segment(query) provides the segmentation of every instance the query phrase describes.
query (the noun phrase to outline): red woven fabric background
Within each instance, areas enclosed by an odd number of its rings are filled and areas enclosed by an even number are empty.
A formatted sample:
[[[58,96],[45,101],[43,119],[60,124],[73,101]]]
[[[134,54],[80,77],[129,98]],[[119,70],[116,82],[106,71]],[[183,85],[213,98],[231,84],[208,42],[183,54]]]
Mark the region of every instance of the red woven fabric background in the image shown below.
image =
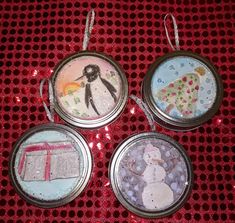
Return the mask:
[[[40,0],[36,1],[0,0],[0,114],[1,120],[0,127],[0,222],[62,222],[104,223],[109,222],[131,223],[148,222],[235,222],[234,207],[234,155],[231,150],[235,142],[235,110],[235,55],[234,51],[235,3],[231,0],[170,0],[152,1],[148,0],[112,1],[60,1]],[[89,143],[93,142],[92,152],[94,157],[94,165],[92,177],[85,191],[73,201],[63,207],[47,210],[35,207],[27,203],[17,195],[9,180],[8,171],[9,155],[15,142],[25,131],[33,126],[48,122],[45,112],[39,97],[39,83],[42,78],[51,76],[52,70],[59,61],[70,54],[81,50],[86,15],[92,6],[96,13],[96,20],[88,49],[106,53],[119,62],[125,71],[129,84],[129,93],[140,96],[140,86],[149,66],[157,58],[171,51],[164,32],[163,21],[165,13],[172,12],[175,16],[178,23],[181,49],[188,50],[199,53],[209,59],[217,68],[222,78],[224,86],[224,98],[221,108],[214,118],[195,130],[183,133],[163,129],[156,124],[158,131],[173,137],[182,144],[190,156],[194,168],[195,182],[191,196],[183,208],[171,216],[156,220],[143,219],[134,215],[120,205],[110,187],[108,177],[108,168],[109,160],[116,146],[124,139],[131,134],[150,130],[144,115],[133,102],[129,101],[124,113],[119,117],[117,121],[105,128],[90,131],[77,129],[83,134]],[[64,123],[57,115],[56,123]],[[106,133],[110,134],[111,140],[106,137]],[[133,107],[135,114],[129,113]],[[102,146],[98,150],[98,142]]]

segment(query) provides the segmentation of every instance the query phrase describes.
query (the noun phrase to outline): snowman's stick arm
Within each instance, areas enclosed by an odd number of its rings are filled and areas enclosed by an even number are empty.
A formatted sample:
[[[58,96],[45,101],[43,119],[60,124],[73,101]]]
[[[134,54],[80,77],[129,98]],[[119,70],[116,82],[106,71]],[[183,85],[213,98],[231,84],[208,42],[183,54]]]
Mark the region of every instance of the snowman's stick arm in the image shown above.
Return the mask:
[[[138,173],[132,169],[128,168],[130,172],[131,172],[136,175],[141,176],[143,175]]]
[[[133,169],[133,164],[134,166],[135,161],[132,161],[127,163],[128,169],[128,170],[136,175],[141,176],[141,174],[140,174],[136,171]]]

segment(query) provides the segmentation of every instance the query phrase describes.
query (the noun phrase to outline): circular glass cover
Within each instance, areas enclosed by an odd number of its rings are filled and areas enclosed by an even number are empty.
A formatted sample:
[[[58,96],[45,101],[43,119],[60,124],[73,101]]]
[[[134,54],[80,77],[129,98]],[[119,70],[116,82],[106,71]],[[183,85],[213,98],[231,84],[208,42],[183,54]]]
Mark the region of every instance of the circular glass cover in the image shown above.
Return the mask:
[[[155,136],[146,137],[142,138],[137,135],[137,139],[133,137],[128,140],[128,147],[120,148],[119,149],[121,155],[118,157],[114,167],[115,171],[113,175],[115,183],[114,188],[117,187],[119,192],[116,195],[121,193],[122,198],[120,200],[121,202],[124,198],[124,206],[125,206],[137,214],[148,217],[158,217],[170,214],[179,208],[179,204],[183,204],[191,186],[192,180],[191,166],[188,159],[185,154],[178,147],[164,139],[158,138]]]
[[[70,193],[76,193],[79,188],[84,187],[84,179],[89,177],[88,169],[91,169],[91,161],[90,164],[87,152],[75,136],[63,129],[52,129],[41,130],[33,132],[22,140],[15,148],[11,166],[12,166],[13,175],[13,179],[22,194],[33,200],[39,201],[39,206],[44,203],[46,207],[47,202],[62,201],[62,203],[68,203],[71,199],[66,202],[61,200],[70,197]],[[53,206],[57,206],[60,204],[58,203]]]
[[[216,81],[213,74],[209,68],[202,62],[195,58],[188,56],[175,56],[166,60],[165,60],[158,66],[154,72],[151,83],[151,92],[157,107],[163,112],[173,118],[180,119],[188,119],[195,118],[201,116],[211,109],[216,97],[217,92],[216,91],[217,87],[216,85]]]
[[[97,56],[87,55],[79,55],[70,60],[61,67],[57,73],[55,84],[55,94],[59,105],[64,112],[75,118],[86,120],[94,120],[103,117],[113,111],[119,100],[122,87],[121,75],[114,65],[109,62],[109,61]]]

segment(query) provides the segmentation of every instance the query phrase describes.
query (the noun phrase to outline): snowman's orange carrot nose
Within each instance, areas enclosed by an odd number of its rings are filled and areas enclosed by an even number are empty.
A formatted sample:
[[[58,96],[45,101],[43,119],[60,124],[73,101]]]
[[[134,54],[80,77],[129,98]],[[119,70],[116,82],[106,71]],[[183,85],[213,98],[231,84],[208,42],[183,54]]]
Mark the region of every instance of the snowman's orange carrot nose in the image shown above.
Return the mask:
[[[163,160],[159,159],[152,158],[152,161],[158,164],[163,164],[165,162]]]
[[[195,68],[195,70],[198,74],[202,76],[205,75],[206,71],[205,70],[202,66],[198,66],[200,67]]]

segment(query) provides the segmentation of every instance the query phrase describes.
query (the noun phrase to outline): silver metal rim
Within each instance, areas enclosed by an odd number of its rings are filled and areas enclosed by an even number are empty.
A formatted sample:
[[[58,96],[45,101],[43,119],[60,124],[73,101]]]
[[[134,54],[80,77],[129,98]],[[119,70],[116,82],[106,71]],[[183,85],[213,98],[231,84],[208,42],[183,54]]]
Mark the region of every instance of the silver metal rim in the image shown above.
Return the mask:
[[[74,126],[78,127],[91,129],[101,127],[110,123],[116,119],[121,113],[125,107],[128,97],[128,83],[124,72],[120,66],[111,58],[107,55],[95,52],[87,51],[82,51],[80,52],[72,55],[61,61],[54,70],[52,78],[52,82],[53,86],[55,86],[55,82],[58,74],[62,67],[67,63],[75,58],[83,56],[93,56],[98,57],[105,60],[114,66],[118,73],[120,77],[122,86],[121,94],[117,103],[114,109],[106,115],[100,118],[92,120],[87,120],[78,118],[71,115],[65,112],[60,106],[58,102],[58,99],[55,93],[55,89],[54,88],[55,102],[55,109],[59,116],[67,122],[73,125]]]
[[[15,144],[10,158],[9,170],[9,174],[14,187],[19,195],[28,202],[36,206],[47,208],[52,208],[56,207],[61,206],[68,203],[77,197],[84,189],[87,185],[91,175],[92,169],[92,158],[90,150],[87,143],[83,137],[78,133],[69,127],[62,125],[51,123],[47,123],[49,124],[44,124],[39,126],[33,127],[23,134]],[[81,179],[75,187],[71,192],[71,193],[61,199],[48,201],[38,199],[31,196],[24,192],[17,180],[15,173],[14,166],[16,155],[22,143],[29,137],[37,132],[44,131],[48,130],[54,130],[59,131],[65,133],[74,139],[74,141],[78,143],[84,158],[84,169],[82,174]]]
[[[210,62],[210,61],[204,58],[199,55],[192,52],[186,51],[174,51],[163,56],[157,59],[150,67],[144,79],[142,87],[143,97],[144,100],[154,115],[157,122],[160,118],[160,125],[164,126],[164,127],[178,131],[185,131],[193,129],[199,126],[207,121],[215,115],[218,110],[223,98],[223,85],[221,79],[214,66]],[[206,113],[201,116],[190,119],[180,119],[174,118],[168,115],[158,108],[155,102],[151,92],[151,87],[150,89],[152,79],[154,72],[161,63],[170,58],[177,57],[179,56],[186,56],[191,57],[200,61],[206,65],[210,70],[214,76],[217,88],[216,89],[216,97],[214,102],[212,106]]]
[[[147,218],[159,218],[173,214],[175,212],[181,208],[187,200],[191,192],[193,183],[193,171],[192,167],[191,162],[188,156],[181,145],[171,138],[165,135],[153,132],[144,133],[133,135],[128,138],[117,147],[110,161],[109,168],[109,177],[111,184],[113,190],[117,198],[123,206],[132,212],[139,216]],[[164,210],[158,211],[145,211],[134,206],[124,198],[118,186],[117,178],[118,174],[118,169],[120,162],[122,158],[125,153],[130,147],[134,142],[148,138],[161,139],[168,142],[174,146],[180,153],[184,159],[187,167],[188,175],[188,185],[178,201],[168,208]]]

